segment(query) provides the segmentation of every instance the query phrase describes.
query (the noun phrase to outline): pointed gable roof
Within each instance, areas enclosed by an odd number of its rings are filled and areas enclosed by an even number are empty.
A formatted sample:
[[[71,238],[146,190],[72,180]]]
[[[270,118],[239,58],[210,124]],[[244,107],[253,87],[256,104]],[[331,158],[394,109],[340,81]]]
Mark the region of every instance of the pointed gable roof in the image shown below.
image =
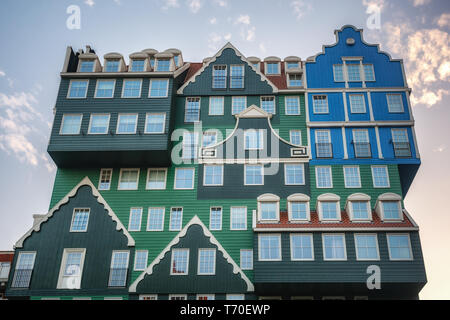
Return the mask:
[[[243,119],[244,118],[271,118],[273,114],[268,113],[262,109],[255,105],[251,105],[235,116],[237,118]]]

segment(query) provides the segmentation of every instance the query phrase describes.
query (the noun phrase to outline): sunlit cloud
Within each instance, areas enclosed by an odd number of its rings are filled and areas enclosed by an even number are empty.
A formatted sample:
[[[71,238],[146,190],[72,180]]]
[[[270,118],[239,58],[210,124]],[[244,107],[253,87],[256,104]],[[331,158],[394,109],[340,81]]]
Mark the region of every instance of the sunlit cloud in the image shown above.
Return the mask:
[[[240,33],[242,39],[251,42],[255,40],[256,36],[256,27],[251,25],[251,20],[249,15],[245,15],[241,14],[235,21],[235,25],[236,24],[241,26]]]
[[[416,7],[428,4],[432,1],[430,0],[410,0],[410,2],[412,2],[414,7]]]
[[[96,4],[95,3],[93,0],[85,0],[84,3],[89,6],[92,7]]]
[[[450,13],[443,13],[437,20],[437,22],[436,22],[439,27],[443,28],[447,27],[448,29],[450,26]]]
[[[312,7],[311,3],[307,2],[303,0],[294,0],[296,1],[292,1],[290,5],[293,9],[294,14],[298,20],[300,19],[307,14],[312,11]]]
[[[0,70],[0,77],[2,77],[6,76],[6,73],[4,71]]]
[[[196,13],[202,8],[203,4],[200,0],[188,0],[187,3],[190,11],[195,14]]]
[[[214,3],[221,7],[226,7],[228,6],[228,2],[225,0],[214,0]]]

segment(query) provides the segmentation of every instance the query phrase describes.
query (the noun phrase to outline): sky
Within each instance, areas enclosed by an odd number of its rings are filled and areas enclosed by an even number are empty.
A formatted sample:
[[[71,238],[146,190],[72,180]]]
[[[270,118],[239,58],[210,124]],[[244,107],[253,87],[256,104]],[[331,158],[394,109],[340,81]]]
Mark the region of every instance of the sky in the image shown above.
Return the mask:
[[[154,48],[160,51],[173,47],[181,50],[185,61],[200,62],[206,57],[214,54],[229,41],[246,56],[268,57],[273,56],[285,57],[295,55],[305,59],[322,51],[322,45],[335,43],[334,31],[349,23],[364,30],[365,41],[378,44],[394,58],[404,59],[408,83],[412,90],[411,102],[416,123],[415,127],[422,164],[405,199],[405,207],[419,225],[428,281],[420,295],[421,299],[450,299],[450,278],[447,271],[450,264],[450,209],[446,198],[450,195],[450,107],[447,102],[450,94],[450,0],[344,0],[336,1],[314,0],[153,0],[1,0],[0,5],[0,164],[0,250],[11,250],[13,245],[32,225],[32,214],[44,214],[48,210],[56,168],[46,151],[65,52],[68,45],[77,50],[89,44],[100,57],[109,52],[122,52],[128,63],[128,54],[148,48]],[[79,26],[73,15],[72,7],[77,5],[80,15]]]

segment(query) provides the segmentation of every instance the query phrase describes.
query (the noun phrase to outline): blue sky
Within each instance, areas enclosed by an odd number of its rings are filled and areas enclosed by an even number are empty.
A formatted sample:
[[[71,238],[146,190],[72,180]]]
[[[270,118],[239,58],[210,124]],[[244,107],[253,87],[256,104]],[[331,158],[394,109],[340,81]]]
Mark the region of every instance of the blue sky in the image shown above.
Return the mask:
[[[381,49],[391,53],[393,58],[404,58],[409,85],[413,90],[412,101],[418,141],[423,163],[405,201],[406,207],[421,227],[421,236],[429,282],[421,294],[422,298],[450,298],[450,280],[447,276],[447,267],[450,262],[450,232],[450,215],[446,199],[450,190],[450,135],[448,98],[450,93],[450,0],[343,0],[337,1],[269,0],[69,0],[48,1],[2,0],[0,4],[0,38],[2,42],[0,56],[0,250],[11,250],[13,243],[32,225],[32,214],[47,212],[56,170],[46,151],[53,116],[52,109],[55,103],[66,46],[70,45],[76,50],[90,44],[101,58],[107,52],[121,52],[126,58],[131,53],[147,48],[162,50],[173,47],[181,49],[185,61],[201,62],[204,57],[212,55],[229,40],[245,55],[259,57],[296,55],[304,59],[321,51],[322,45],[335,43],[334,30],[346,24],[351,24],[364,29],[364,37],[368,43],[381,43]],[[79,6],[81,14],[81,29],[71,30],[66,27],[67,9],[71,5]],[[380,10],[380,28],[369,29],[367,22],[374,10]]]

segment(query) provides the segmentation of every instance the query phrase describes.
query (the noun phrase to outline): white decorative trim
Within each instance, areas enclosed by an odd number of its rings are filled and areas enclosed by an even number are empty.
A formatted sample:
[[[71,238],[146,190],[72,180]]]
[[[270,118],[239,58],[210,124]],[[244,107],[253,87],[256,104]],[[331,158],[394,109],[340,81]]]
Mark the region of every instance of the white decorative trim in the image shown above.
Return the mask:
[[[23,242],[31,235],[33,231],[38,232],[40,231],[41,224],[45,222],[52,217],[55,211],[59,210],[61,206],[69,202],[70,198],[75,196],[79,188],[86,185],[91,187],[92,192],[93,196],[97,198],[97,202],[104,205],[105,209],[108,211],[108,215],[117,223],[116,231],[122,231],[128,239],[128,246],[135,246],[135,242],[133,238],[126,229],[117,216],[87,176],[82,180],[62,199],[45,215],[42,218],[38,223],[34,224],[32,228],[23,236],[18,240],[14,246],[14,248],[23,248]]]
[[[350,232],[359,231],[363,232],[368,231],[419,231],[419,227],[353,227],[355,228],[347,227],[311,227],[295,228],[291,227],[287,228],[279,227],[281,228],[272,228],[257,227],[253,228],[254,232],[298,232],[311,232],[315,231],[332,232]]]
[[[246,282],[247,286],[247,291],[252,292],[254,291],[254,286],[238,265],[237,265],[231,257],[219,242],[202,222],[196,214],[185,226],[177,235],[160,253],[140,276],[131,284],[129,288],[129,292],[136,292],[138,283],[143,280],[146,275],[151,275],[153,272],[153,267],[159,264],[164,257],[166,253],[170,251],[171,247],[179,243],[180,239],[185,236],[190,226],[196,224],[200,226],[203,230],[204,235],[209,238],[209,240],[212,244],[216,245],[218,250],[222,253],[224,257],[233,267],[233,274],[238,274],[239,273],[242,279]]]

